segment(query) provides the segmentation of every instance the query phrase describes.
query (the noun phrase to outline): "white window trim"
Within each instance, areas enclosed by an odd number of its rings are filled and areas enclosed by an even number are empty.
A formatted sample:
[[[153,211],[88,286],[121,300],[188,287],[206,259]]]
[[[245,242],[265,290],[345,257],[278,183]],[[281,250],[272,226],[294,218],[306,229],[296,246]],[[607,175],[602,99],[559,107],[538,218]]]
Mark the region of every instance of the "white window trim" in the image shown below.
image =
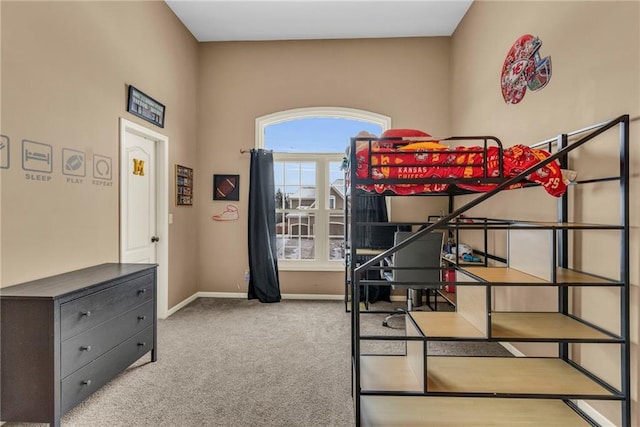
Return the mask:
[[[307,118],[337,118],[357,120],[363,121],[379,125],[383,131],[391,128],[391,118],[380,114],[363,110],[349,108],[335,107],[309,107],[307,108],[302,108],[287,110],[270,114],[256,118],[256,148],[264,148],[265,138],[265,128],[271,125],[288,121]]]
[[[255,125],[255,148],[265,148],[265,132],[267,127],[271,125],[288,121],[309,118],[336,118],[356,120],[372,123],[381,127],[382,131],[384,131],[391,128],[391,117],[369,111],[349,108],[337,107],[309,107],[286,110],[266,115],[256,118]],[[284,271],[344,271],[344,260],[328,261],[323,263],[316,260],[278,260],[279,270]],[[287,159],[286,153],[280,153],[277,160],[282,161]],[[316,250],[321,250],[324,245],[316,246]]]
[[[337,211],[334,209],[327,209],[327,202],[328,196],[326,192],[328,188],[326,184],[329,173],[329,165],[331,162],[338,163],[341,161],[341,155],[332,153],[323,153],[319,154],[311,153],[304,153],[300,154],[290,153],[274,153],[274,162],[284,161],[307,162],[317,163],[316,174],[316,208],[308,210],[315,213],[315,236],[328,236],[329,216],[332,211]],[[344,269],[343,260],[296,260],[278,259],[279,269],[285,271],[291,270],[296,271],[340,271]],[[317,238],[315,241],[315,248],[316,254],[326,254],[329,250],[327,240]]]

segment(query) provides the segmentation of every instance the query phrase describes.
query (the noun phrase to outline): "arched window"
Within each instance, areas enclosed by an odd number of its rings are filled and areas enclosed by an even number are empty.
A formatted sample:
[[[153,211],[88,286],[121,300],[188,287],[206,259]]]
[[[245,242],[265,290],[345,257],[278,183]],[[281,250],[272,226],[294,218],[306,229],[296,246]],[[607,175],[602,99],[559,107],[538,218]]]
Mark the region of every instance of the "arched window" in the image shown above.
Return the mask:
[[[360,110],[341,108],[306,108],[285,111],[261,117],[256,120],[256,147],[274,150],[274,174],[276,190],[276,224],[279,265],[280,269],[327,270],[342,269],[344,228],[344,176],[341,166],[350,138],[363,131],[378,135],[390,127],[390,118],[378,114]]]

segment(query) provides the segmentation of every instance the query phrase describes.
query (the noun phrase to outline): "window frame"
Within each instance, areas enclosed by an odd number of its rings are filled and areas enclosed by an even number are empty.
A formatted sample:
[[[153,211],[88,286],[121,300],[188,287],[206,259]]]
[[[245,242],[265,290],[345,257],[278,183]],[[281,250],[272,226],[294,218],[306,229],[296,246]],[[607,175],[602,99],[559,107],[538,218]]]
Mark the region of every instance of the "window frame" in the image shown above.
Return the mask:
[[[320,159],[321,161],[316,168],[316,202],[320,204],[316,211],[316,228],[321,227],[315,232],[316,238],[316,260],[278,260],[279,270],[284,271],[344,271],[344,260],[329,260],[330,217],[332,212],[343,212],[343,209],[328,209],[328,200],[330,188],[329,176],[329,162],[341,161],[345,153],[282,153],[274,152],[274,162],[283,161],[309,161],[304,159]],[[391,117],[364,110],[338,107],[308,107],[281,111],[256,118],[255,125],[256,138],[255,143],[256,148],[265,148],[265,133],[268,126],[288,121],[310,118],[330,118],[354,120],[366,122],[379,126],[383,132],[391,127]],[[317,255],[323,253],[325,258],[321,261]]]
[[[341,209],[329,209],[328,203],[330,187],[330,162],[339,163],[342,159],[341,155],[334,153],[279,153],[273,152],[274,164],[278,162],[294,162],[315,163],[315,183],[316,187],[315,201],[316,207],[304,210],[315,215],[314,225],[315,259],[309,260],[302,259],[298,260],[278,259],[279,268],[283,270],[303,270],[338,271],[344,268],[343,259],[331,260],[329,254],[329,243],[330,219],[331,213],[341,213]],[[286,207],[284,214],[291,209]]]

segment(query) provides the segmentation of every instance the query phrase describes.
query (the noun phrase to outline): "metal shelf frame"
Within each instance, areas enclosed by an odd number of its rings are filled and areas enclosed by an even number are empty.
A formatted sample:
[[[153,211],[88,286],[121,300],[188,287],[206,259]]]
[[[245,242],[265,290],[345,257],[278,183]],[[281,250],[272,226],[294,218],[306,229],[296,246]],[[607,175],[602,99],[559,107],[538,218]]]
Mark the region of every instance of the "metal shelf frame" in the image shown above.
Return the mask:
[[[351,341],[352,375],[352,388],[356,425],[361,425],[361,397],[371,395],[398,396],[415,396],[416,392],[383,391],[362,391],[361,386],[361,340],[386,340],[421,341],[425,344],[430,340],[475,341],[476,339],[449,337],[443,339],[431,337],[360,335],[360,316],[369,312],[360,308],[361,284],[376,282],[360,278],[362,274],[377,267],[380,261],[406,246],[423,234],[436,230],[447,229],[456,235],[463,229],[484,230],[485,242],[484,252],[485,260],[493,256],[487,253],[486,240],[487,231],[493,229],[539,229],[552,231],[552,259],[555,265],[551,284],[558,287],[558,313],[607,334],[610,338],[601,340],[581,339],[550,339],[548,342],[558,342],[558,357],[610,391],[611,395],[598,397],[578,396],[572,398],[620,400],[622,427],[631,426],[630,333],[630,299],[629,242],[630,235],[629,208],[629,114],[546,140],[529,147],[547,149],[552,155],[513,178],[501,178],[474,179],[474,184],[491,182],[497,186],[454,210],[454,196],[470,192],[451,189],[445,193],[432,194],[449,197],[449,213],[425,224],[423,229],[404,241],[356,265],[356,248],[348,243],[357,241],[358,221],[348,210],[354,197],[368,197],[357,187],[362,184],[432,183],[470,183],[469,179],[386,180],[360,179],[353,174],[345,180],[345,310],[351,313],[352,337]],[[558,161],[563,169],[569,167],[570,153],[599,136],[616,128],[619,133],[619,175],[576,181],[569,187],[615,181],[619,183],[620,216],[618,224],[569,224],[570,188],[558,199],[557,223],[543,223],[500,219],[472,218],[470,223],[456,221],[459,216],[511,186],[522,182],[527,175],[552,162]],[[553,283],[556,279],[555,268],[570,269],[569,243],[571,230],[620,230],[620,278],[607,284],[571,282]],[[569,301],[570,288],[585,286],[615,286],[620,288],[620,334],[615,334],[597,327],[571,313]],[[571,343],[590,343],[605,342],[620,346],[620,389],[611,386],[572,360],[569,352]],[[539,284],[490,283],[483,281],[475,285],[485,286],[487,290],[487,318],[488,336],[477,339],[481,341],[500,341],[491,335],[491,286],[549,286],[549,283]],[[550,394],[543,397],[562,400],[589,424],[599,425],[566,396]],[[378,138],[351,138],[350,164],[356,164],[356,144],[365,141],[370,144]],[[496,137],[454,137],[448,139],[457,140],[482,139],[486,148],[488,141],[496,142],[502,151],[502,145]],[[426,389],[420,396],[478,396],[478,393],[432,393]],[[499,396],[539,399],[540,395],[525,394]],[[523,338],[512,341],[547,342],[540,339]],[[455,264],[455,268],[464,271],[465,265]],[[388,313],[377,310],[370,313]],[[492,398],[489,392],[484,398]],[[349,306],[349,295],[353,303]],[[508,261],[498,257],[499,261]]]

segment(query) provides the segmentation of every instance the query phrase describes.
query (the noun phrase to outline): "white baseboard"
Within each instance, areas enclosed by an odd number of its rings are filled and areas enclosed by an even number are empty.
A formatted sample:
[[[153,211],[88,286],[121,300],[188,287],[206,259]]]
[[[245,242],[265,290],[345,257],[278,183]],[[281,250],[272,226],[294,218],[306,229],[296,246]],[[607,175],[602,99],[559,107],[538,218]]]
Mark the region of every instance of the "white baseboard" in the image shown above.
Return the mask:
[[[193,301],[198,298],[198,293],[196,293],[191,296],[174,306],[167,311],[167,318],[187,305]]]
[[[247,299],[247,295],[246,292],[197,292],[168,310],[167,317],[170,316],[198,298],[224,298]],[[297,300],[344,300],[344,295],[340,294],[281,294],[282,299]]]
[[[504,342],[500,342],[501,345],[508,351],[512,354],[517,357],[525,357],[526,355],[520,351],[510,343]]]
[[[282,294],[282,299],[310,300],[337,300],[344,301],[344,294]]]
[[[586,402],[582,400],[578,400],[576,403],[579,409],[581,409],[584,413],[590,417],[602,427],[616,427],[616,424],[612,423],[610,420],[605,417]]]

